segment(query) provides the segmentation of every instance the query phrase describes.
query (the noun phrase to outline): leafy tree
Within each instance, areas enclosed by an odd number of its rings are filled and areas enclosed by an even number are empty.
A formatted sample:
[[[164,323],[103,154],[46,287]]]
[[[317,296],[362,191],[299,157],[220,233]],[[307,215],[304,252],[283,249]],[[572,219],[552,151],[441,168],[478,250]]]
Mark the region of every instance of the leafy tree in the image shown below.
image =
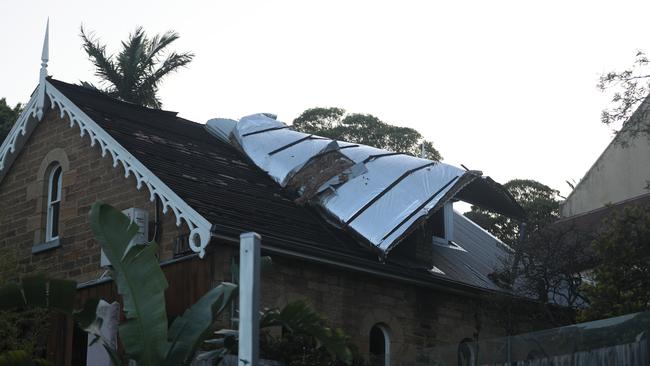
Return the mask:
[[[590,320],[616,316],[650,309],[650,242],[650,207],[629,206],[625,208],[622,212],[614,213],[604,225],[605,229],[594,241],[593,245],[599,260],[593,271],[593,283],[585,286],[585,293],[589,300],[589,307],[585,308],[581,315],[584,320]]]
[[[54,311],[68,315],[73,316],[82,329],[89,330],[94,329],[96,317],[94,313],[99,301],[91,299],[80,312],[73,312],[74,297],[76,290],[76,282],[72,281],[48,278],[43,275],[30,275],[25,277],[19,282],[11,282],[0,287],[0,310],[6,319],[6,314],[14,314],[24,321],[22,325],[31,330],[22,335],[26,337],[41,337],[47,334],[49,325],[33,323],[32,317],[35,312],[48,317],[50,311]],[[46,360],[37,357],[44,356],[44,349],[39,353],[34,352],[27,341],[17,342],[3,339],[4,347],[0,348],[0,365],[50,365]],[[4,329],[5,324],[1,324],[3,336],[11,335],[11,329]]]
[[[384,122],[371,114],[346,114],[345,110],[340,108],[318,108],[306,109],[302,114],[293,121],[293,126],[295,130],[337,140],[341,140],[368,145],[392,151],[404,153],[416,156],[420,156],[421,143],[425,145],[426,158],[433,160],[440,160],[441,156],[430,141],[424,140],[421,134],[413,128],[395,126]]]
[[[475,206],[465,215],[508,245],[512,250],[490,276],[495,283],[521,297],[536,300],[529,314],[532,320],[541,319],[557,326],[574,322],[576,310],[585,302],[580,290],[583,279],[583,270],[589,267],[593,260],[589,247],[589,236],[568,224],[558,225],[554,224],[559,217],[559,192],[535,180],[516,179],[505,183],[504,187],[508,190],[527,213],[527,221],[524,236],[521,237],[520,222]],[[496,304],[504,314],[509,314],[519,306],[517,299],[506,299]],[[505,324],[509,332],[513,326],[508,320]],[[565,310],[559,310],[555,304],[562,304]]]
[[[512,290],[514,294],[526,298],[535,300],[533,308],[537,313],[533,316],[556,326],[561,326],[575,322],[577,311],[585,305],[585,299],[582,287],[586,279],[585,271],[594,266],[595,259],[589,244],[592,237],[590,233],[584,232],[570,224],[556,224],[543,227],[529,234],[514,247],[514,252],[503,260],[503,266],[490,275],[501,286]]]
[[[19,102],[13,109],[8,105],[5,98],[1,98],[0,101],[0,145],[6,137],[22,111],[22,106]]]
[[[33,357],[38,358],[45,355],[48,334],[51,326],[51,317],[47,310],[39,308],[4,308],[1,304],[4,296],[0,293],[0,355],[5,355],[6,363],[17,357],[29,358]],[[32,277],[36,272],[23,273],[15,248],[8,247],[0,260],[0,284],[8,283],[17,280],[21,274]],[[13,350],[18,353],[10,354]],[[4,361],[0,361],[1,366]]]
[[[21,350],[11,351],[0,354],[0,366],[52,366],[52,364],[45,359],[37,358],[32,357],[28,352]]]
[[[262,331],[262,350],[270,359],[281,360],[290,365],[329,365],[338,359],[343,363],[348,364],[352,361],[352,354],[347,344],[347,338],[340,329],[332,329],[326,325],[326,321],[321,315],[314,311],[306,301],[298,301],[287,304],[282,310],[276,309],[267,309],[263,314],[260,320],[260,328],[264,330],[278,326],[281,330],[281,337],[275,337],[268,331]],[[301,350],[286,352],[297,345],[301,345]],[[307,352],[312,357],[307,361],[303,357]]]
[[[349,344],[347,336],[339,329],[329,327],[325,318],[314,310],[306,300],[299,300],[288,304],[281,309],[275,308],[265,309],[261,312],[260,323],[260,354],[262,358],[282,362],[288,366],[319,365],[326,366],[361,365],[360,356],[351,350],[356,348]],[[234,330],[223,330],[216,333],[224,335],[221,339],[211,340],[207,342],[226,348],[230,354],[238,354],[238,332]]]
[[[629,138],[632,138],[640,134],[646,134],[650,139],[650,121],[648,117],[649,108],[636,109],[647,97],[650,90],[650,63],[644,51],[638,50],[636,54],[636,58],[632,66],[622,71],[612,71],[601,75],[599,82],[597,86],[602,91],[612,90],[611,107],[602,111],[601,118],[601,122],[609,126],[621,126],[621,130],[625,130],[627,133],[623,138],[619,138],[619,142],[626,143]]]
[[[534,180],[522,179],[514,179],[504,184],[504,186],[513,196],[519,204],[523,207],[527,214],[526,230],[529,232],[536,232],[559,218],[559,203],[558,196],[559,192],[541,183]],[[520,237],[520,223],[515,220],[506,217],[502,215],[496,214],[477,206],[472,206],[470,211],[464,215],[500,239],[505,243],[511,246],[515,246]]]
[[[122,45],[121,51],[115,56],[107,53],[106,46],[101,44],[92,34],[88,34],[82,26],[80,35],[83,41],[83,47],[95,67],[95,75],[101,79],[102,87],[98,87],[86,82],[82,82],[83,85],[99,90],[112,97],[136,104],[154,108],[162,108],[162,103],[157,95],[160,83],[168,75],[188,65],[195,56],[191,53],[166,52],[165,49],[172,43],[179,38],[178,34],[172,31],[149,38],[141,27],[137,28]]]

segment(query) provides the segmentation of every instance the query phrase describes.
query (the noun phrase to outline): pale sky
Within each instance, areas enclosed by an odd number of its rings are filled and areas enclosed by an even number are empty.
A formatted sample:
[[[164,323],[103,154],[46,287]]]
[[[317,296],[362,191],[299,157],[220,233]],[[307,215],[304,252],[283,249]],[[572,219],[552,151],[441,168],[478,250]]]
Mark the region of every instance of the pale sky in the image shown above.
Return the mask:
[[[83,23],[114,50],[140,24],[151,34],[173,29],[182,37],[172,45],[176,51],[192,51],[197,55],[189,68],[171,76],[161,86],[164,109],[178,111],[180,116],[202,123],[213,117],[239,118],[252,113],[267,112],[278,114],[279,119],[289,123],[305,109],[316,106],[337,106],[351,112],[370,113],[389,123],[416,128],[439,149],[447,163],[475,168],[503,183],[514,178],[532,178],[568,194],[570,189],[564,180],[580,179],[612,138],[612,131],[599,123],[600,110],[608,105],[608,97],[595,88],[600,73],[629,66],[637,49],[650,50],[647,16],[650,12],[650,2],[506,1],[256,1],[4,1],[0,2],[0,98],[5,96],[10,104],[27,101],[38,80],[41,48],[46,20],[50,17],[50,51],[49,74],[60,80],[75,83],[81,80],[96,81],[92,67],[81,47],[78,27]]]

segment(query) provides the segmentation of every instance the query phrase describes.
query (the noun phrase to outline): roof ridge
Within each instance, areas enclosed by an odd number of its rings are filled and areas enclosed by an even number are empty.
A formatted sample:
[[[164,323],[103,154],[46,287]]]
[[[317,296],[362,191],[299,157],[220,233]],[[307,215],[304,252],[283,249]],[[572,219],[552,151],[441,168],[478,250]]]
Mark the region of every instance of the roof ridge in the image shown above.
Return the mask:
[[[112,97],[100,92],[100,91],[81,85],[68,83],[54,78],[48,75],[47,79],[50,83],[63,85],[64,87],[68,87],[76,89],[81,92],[89,94],[105,99],[114,103],[121,104],[128,107],[142,110],[147,112],[164,114],[170,116],[177,116],[178,112],[161,109],[157,109],[144,106]]]

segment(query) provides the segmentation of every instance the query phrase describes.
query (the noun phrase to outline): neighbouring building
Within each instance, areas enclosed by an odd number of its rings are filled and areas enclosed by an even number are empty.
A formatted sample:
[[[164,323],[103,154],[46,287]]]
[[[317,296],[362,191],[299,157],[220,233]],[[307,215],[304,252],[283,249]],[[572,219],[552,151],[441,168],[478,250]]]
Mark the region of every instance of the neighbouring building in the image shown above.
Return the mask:
[[[160,243],[160,261],[170,285],[167,294],[167,308],[171,316],[178,315],[208,289],[231,278],[231,265],[238,255],[238,238],[242,232],[255,231],[261,235],[263,254],[272,256],[274,265],[262,274],[262,306],[273,307],[306,297],[333,325],[343,328],[362,353],[387,353],[385,365],[426,363],[436,346],[454,344],[467,353],[467,342],[505,335],[501,322],[504,316],[488,305],[496,297],[510,296],[489,278],[510,248],[452,208],[454,200],[464,200],[523,220],[524,212],[504,188],[479,172],[461,170],[442,163],[395,154],[359,145],[328,141],[306,158],[293,149],[303,141],[315,140],[314,150],[323,139],[311,136],[285,144],[269,138],[282,147],[262,151],[248,139],[273,131],[290,131],[269,116],[257,115],[237,122],[250,130],[236,130],[238,139],[219,138],[204,125],[186,120],[172,112],[151,109],[112,99],[93,90],[47,77],[45,51],[40,83],[0,150],[0,250],[19,265],[20,272],[45,271],[52,276],[79,281],[78,301],[91,297],[120,301],[89,227],[88,212],[94,202],[101,201],[126,211],[142,228],[142,237]],[[70,319],[60,319],[48,348],[48,358],[60,365],[85,365],[86,335],[75,329]],[[357,184],[369,185],[338,207],[335,197],[344,197],[344,190]],[[281,157],[280,151],[292,152],[291,157],[302,161],[297,165]],[[377,180],[380,171],[397,175],[390,180]],[[342,164],[318,165],[333,156]],[[278,181],[277,171],[284,171],[286,180]],[[218,136],[221,127],[233,122],[216,123]],[[274,126],[266,129],[254,121]],[[229,328],[230,317],[222,323]],[[324,172],[332,166],[339,170]]]
[[[629,205],[650,205],[650,135],[646,131],[650,131],[646,126],[650,126],[650,101],[646,98],[637,109],[628,121],[597,159],[567,198],[561,205],[560,214],[563,222],[573,222],[584,227],[598,227],[603,220],[611,214],[613,210],[618,210]]]

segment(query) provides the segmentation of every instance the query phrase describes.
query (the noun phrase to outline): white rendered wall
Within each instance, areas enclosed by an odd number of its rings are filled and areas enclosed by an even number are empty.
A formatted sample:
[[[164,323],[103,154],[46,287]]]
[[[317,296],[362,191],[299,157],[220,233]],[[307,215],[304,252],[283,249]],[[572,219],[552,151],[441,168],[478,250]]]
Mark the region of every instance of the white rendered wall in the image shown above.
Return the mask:
[[[619,139],[615,139],[606,149],[561,207],[561,217],[568,217],[594,210],[610,203],[615,203],[633,198],[649,192],[646,188],[650,180],[650,136],[643,134],[639,134],[635,137],[627,138],[627,145],[621,144]]]

